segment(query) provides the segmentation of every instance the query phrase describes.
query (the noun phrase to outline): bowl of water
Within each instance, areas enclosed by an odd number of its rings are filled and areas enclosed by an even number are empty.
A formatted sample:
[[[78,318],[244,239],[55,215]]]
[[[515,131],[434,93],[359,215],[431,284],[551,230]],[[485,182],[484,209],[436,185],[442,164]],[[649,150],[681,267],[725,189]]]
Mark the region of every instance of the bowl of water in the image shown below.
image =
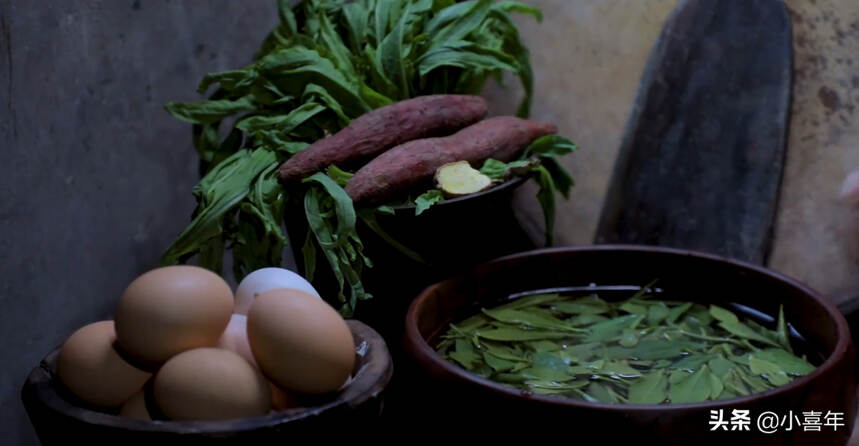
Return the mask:
[[[856,385],[853,370],[854,350],[846,320],[828,299],[798,281],[762,267],[709,254],[667,248],[603,245],[539,250],[504,257],[479,266],[469,272],[428,287],[413,301],[407,315],[404,342],[410,361],[405,366],[421,404],[415,406],[421,420],[442,410],[447,424],[501,434],[504,430],[485,426],[526,427],[548,432],[561,428],[574,437],[640,444],[847,444],[856,412]]]

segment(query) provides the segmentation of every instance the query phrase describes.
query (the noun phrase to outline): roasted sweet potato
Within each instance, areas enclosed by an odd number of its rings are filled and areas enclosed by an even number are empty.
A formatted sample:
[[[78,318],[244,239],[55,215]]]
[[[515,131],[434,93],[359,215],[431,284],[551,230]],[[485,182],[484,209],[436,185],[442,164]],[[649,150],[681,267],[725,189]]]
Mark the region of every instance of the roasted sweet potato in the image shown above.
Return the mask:
[[[440,166],[458,161],[467,161],[476,167],[488,158],[492,158],[502,161],[510,161],[533,141],[542,136],[557,132],[555,125],[512,117],[496,117],[471,125],[448,137],[430,138],[411,141],[398,146],[380,155],[360,169],[349,182],[346,187],[346,191],[354,202],[366,205],[375,204],[431,179]]]
[[[345,167],[369,160],[392,147],[415,139],[447,135],[482,119],[487,114],[487,103],[482,97],[466,95],[431,95],[406,100],[368,112],[352,121],[348,126],[337,133],[314,143],[291,158],[280,167],[279,176],[282,182],[288,182],[300,180],[331,165]]]

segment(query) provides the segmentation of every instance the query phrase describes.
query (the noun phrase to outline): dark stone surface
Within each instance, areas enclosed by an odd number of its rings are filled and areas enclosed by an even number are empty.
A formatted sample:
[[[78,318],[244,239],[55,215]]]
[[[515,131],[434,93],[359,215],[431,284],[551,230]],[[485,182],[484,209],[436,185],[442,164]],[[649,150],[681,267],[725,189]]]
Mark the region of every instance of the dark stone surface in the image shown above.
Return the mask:
[[[687,0],[682,2],[669,20],[652,55],[622,145],[597,233],[597,242],[623,242],[680,247],[711,252],[758,263],[764,262],[769,249],[777,206],[786,143],[792,76],[791,22],[782,0],[721,1],[717,0]]]
[[[0,0],[0,266],[0,431],[3,445],[37,444],[18,395],[29,370],[80,325],[111,316],[114,300],[134,276],[155,265],[161,252],[187,222],[194,203],[189,191],[196,179],[195,159],[188,126],[170,117],[161,107],[166,100],[196,100],[195,86],[204,73],[244,65],[277,19],[274,0],[257,0],[252,2],[167,0],[29,2]]]

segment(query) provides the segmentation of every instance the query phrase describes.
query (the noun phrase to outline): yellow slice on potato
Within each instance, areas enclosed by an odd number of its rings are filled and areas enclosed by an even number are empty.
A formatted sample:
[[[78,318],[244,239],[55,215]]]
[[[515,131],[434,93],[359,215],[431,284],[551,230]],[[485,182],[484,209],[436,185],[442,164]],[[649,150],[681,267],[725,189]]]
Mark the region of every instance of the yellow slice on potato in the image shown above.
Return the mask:
[[[488,188],[492,183],[491,179],[477,170],[471,167],[467,161],[460,161],[458,162],[446,164],[437,169],[435,177],[438,186],[447,196],[456,197],[470,194],[482,191]]]

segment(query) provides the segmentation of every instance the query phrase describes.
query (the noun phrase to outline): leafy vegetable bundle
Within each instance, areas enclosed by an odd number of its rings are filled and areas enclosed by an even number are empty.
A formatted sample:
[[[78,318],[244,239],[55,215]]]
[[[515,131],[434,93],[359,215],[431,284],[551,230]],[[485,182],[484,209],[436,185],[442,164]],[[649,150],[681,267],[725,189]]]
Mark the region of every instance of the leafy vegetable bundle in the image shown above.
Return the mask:
[[[623,302],[608,302],[596,296],[576,297],[553,294],[532,295],[480,313],[450,327],[437,349],[447,359],[480,376],[537,394],[558,395],[594,402],[639,404],[688,403],[730,398],[762,392],[790,383],[795,377],[808,374],[816,368],[793,353],[784,314],[780,308],[776,331],[770,330],[751,320],[740,321],[734,313],[718,306],[656,300],[644,295],[646,288]]]
[[[303,179],[297,187],[282,187],[278,182],[278,166],[311,144],[346,127],[350,121],[369,111],[411,97],[440,93],[477,94],[486,80],[510,71],[521,79],[525,94],[517,114],[527,116],[530,105],[533,80],[528,51],[508,13],[522,13],[541,19],[539,10],[514,1],[473,0],[458,3],[451,0],[305,0],[290,8],[286,0],[278,0],[280,23],[270,34],[256,55],[256,62],[244,68],[206,75],[197,89],[201,94],[218,85],[207,101],[192,103],[168,103],[165,108],[175,117],[194,124],[194,145],[199,155],[202,180],[192,189],[198,203],[190,224],[164,253],[162,264],[182,263],[197,254],[200,265],[221,273],[226,249],[232,249],[234,273],[238,279],[260,267],[279,265],[286,240],[282,225],[285,209],[303,207],[310,228],[302,246],[307,277],[312,281],[317,257],[327,262],[338,282],[343,314],[350,315],[359,300],[371,298],[361,282],[362,269],[371,265],[355,227],[359,217],[376,232],[383,231],[375,222],[375,213],[392,211],[387,205],[357,212],[343,188],[353,174],[334,166]],[[539,140],[528,153],[544,162],[529,165],[529,169],[541,186],[539,197],[548,218],[553,212],[553,193],[557,190],[566,195],[572,180],[552,157],[572,151],[576,147],[562,137]],[[431,191],[415,201],[421,211],[444,198]],[[488,163],[486,167],[499,175],[504,170],[500,164]]]

